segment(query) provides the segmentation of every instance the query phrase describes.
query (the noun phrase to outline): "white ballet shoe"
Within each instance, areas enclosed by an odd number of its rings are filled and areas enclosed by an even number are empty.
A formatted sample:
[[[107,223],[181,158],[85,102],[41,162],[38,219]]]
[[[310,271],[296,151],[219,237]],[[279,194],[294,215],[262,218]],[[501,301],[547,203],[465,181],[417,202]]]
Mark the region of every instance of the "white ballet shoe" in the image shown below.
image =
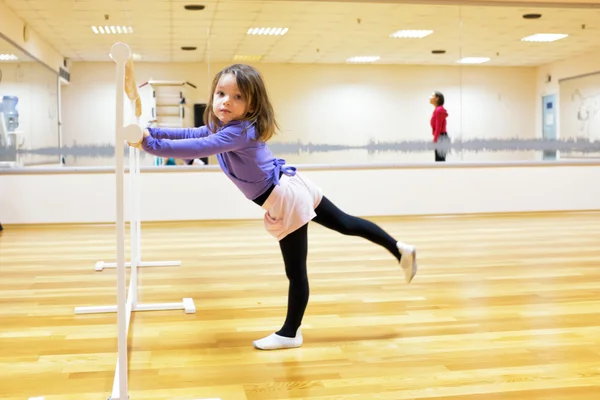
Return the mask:
[[[302,346],[303,342],[303,338],[300,330],[298,330],[296,336],[293,338],[291,338],[280,336],[274,333],[264,338],[254,341],[253,340],[253,344],[256,349],[265,350],[272,350],[283,349],[296,348]]]
[[[397,242],[397,246],[402,257],[401,258],[400,265],[404,273],[406,282],[410,283],[416,274],[418,269],[416,250],[416,246],[406,244],[402,242]]]

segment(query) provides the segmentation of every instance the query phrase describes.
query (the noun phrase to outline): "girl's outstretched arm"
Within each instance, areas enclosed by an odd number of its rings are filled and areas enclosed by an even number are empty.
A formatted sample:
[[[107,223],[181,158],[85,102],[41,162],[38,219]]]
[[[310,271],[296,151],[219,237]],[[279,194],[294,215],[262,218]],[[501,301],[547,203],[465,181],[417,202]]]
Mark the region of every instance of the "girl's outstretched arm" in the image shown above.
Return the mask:
[[[234,128],[230,129],[226,128],[220,132],[202,137],[181,139],[177,140],[167,139],[160,139],[153,137],[144,131],[144,137],[141,144],[142,149],[150,154],[161,157],[169,157],[187,159],[191,159],[205,157],[242,148],[246,142],[246,134]]]
[[[207,126],[202,126],[195,128],[172,128],[154,127],[146,129],[151,137],[159,139],[167,139],[176,140],[196,138],[204,137],[208,136],[210,132]]]

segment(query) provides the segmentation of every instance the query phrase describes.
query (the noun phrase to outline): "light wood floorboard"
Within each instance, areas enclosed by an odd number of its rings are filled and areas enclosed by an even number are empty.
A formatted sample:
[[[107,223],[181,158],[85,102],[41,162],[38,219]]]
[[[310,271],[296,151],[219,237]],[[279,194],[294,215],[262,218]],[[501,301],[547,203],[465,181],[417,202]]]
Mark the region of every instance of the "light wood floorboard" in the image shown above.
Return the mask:
[[[600,400],[600,213],[554,213],[518,215],[424,218],[372,218],[395,237],[418,246],[420,270],[411,286],[404,283],[396,261],[383,249],[360,238],[343,236],[312,223],[309,235],[309,269],[311,296],[303,326],[305,345],[299,349],[270,352],[255,351],[250,342],[279,328],[285,316],[287,285],[278,244],[263,230],[262,221],[164,223],[143,225],[143,255],[145,260],[182,260],[183,266],[140,269],[140,299],[144,302],[169,302],[192,296],[198,312],[188,316],[182,311],[135,313],[130,326],[130,400],[220,398],[224,400],[268,400],[291,399],[331,400],[378,399],[495,400]],[[74,315],[75,306],[116,304],[115,270],[93,271],[97,260],[115,261],[114,226],[70,226],[6,227],[0,238],[0,399],[17,400],[43,395],[46,400],[106,400],[111,392],[116,358],[116,314]]]

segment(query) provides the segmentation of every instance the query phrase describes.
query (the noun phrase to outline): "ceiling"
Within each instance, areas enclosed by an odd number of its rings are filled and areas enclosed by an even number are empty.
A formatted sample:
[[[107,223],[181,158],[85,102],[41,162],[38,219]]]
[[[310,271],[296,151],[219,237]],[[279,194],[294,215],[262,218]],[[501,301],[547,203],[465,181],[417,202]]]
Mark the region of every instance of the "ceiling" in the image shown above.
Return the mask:
[[[261,56],[261,62],[280,63],[343,63],[351,56],[379,56],[378,64],[455,64],[460,57],[491,57],[490,61],[483,65],[530,66],[543,64],[600,49],[600,9],[573,9],[395,4],[362,2],[215,0],[1,0],[63,55],[75,61],[109,61],[108,52],[115,41],[126,41],[140,57],[140,61],[165,62],[232,62],[235,56]],[[536,33],[565,33],[570,37],[551,43],[525,43],[520,38]],[[393,39],[388,36],[399,29],[430,29],[435,33],[421,39]],[[133,26],[133,33],[104,35],[94,34],[91,25]],[[246,34],[250,27],[280,27],[289,29],[285,36],[255,36]],[[186,11],[185,4],[202,4],[207,7],[201,11]],[[533,12],[542,13],[542,19],[524,20],[521,15]],[[182,51],[181,46],[197,46],[197,51]],[[445,49],[445,54],[433,55],[431,50]]]

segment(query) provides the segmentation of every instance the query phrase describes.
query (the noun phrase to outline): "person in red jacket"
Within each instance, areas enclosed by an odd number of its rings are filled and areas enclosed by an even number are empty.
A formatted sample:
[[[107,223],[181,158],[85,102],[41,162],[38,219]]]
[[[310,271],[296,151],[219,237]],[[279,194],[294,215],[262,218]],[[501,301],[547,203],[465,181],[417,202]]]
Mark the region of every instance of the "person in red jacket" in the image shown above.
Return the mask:
[[[440,92],[435,91],[430,98],[430,103],[435,107],[430,122],[432,130],[433,142],[436,143],[448,140],[446,118],[448,117],[448,113],[444,107],[443,108],[445,102],[444,95]],[[445,161],[447,151],[435,149],[435,162],[441,162]]]

